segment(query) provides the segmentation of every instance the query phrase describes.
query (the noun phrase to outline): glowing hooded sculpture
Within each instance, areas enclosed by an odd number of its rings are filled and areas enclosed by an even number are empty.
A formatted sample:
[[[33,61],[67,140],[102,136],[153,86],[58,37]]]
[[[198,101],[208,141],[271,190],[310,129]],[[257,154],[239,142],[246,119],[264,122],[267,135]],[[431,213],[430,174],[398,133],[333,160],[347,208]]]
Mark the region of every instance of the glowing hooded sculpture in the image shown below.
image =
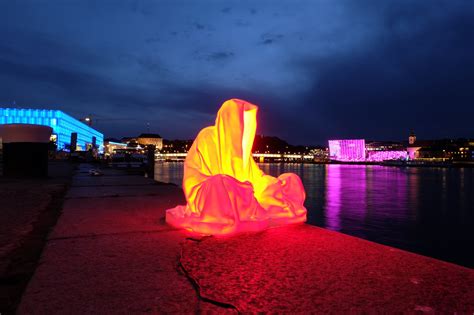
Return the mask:
[[[187,206],[178,206],[166,211],[166,222],[173,226],[204,234],[228,234],[245,231],[257,231],[272,226],[306,221],[306,210],[304,206],[305,192],[301,180],[295,173],[285,173],[276,178],[263,173],[253,159],[251,151],[257,126],[256,118],[258,107],[243,100],[233,99],[225,102],[218,112],[215,125],[205,128],[199,133],[187,155],[184,166],[183,188],[187,202]]]

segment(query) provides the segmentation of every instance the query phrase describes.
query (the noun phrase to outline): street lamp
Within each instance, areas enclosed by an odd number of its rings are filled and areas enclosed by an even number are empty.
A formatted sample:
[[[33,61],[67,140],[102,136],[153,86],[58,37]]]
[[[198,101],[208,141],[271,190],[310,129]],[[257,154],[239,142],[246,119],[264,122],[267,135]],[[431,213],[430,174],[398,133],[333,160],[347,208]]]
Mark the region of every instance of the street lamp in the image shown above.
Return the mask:
[[[85,117],[84,120],[87,125],[91,126],[92,122],[92,119],[89,117]]]

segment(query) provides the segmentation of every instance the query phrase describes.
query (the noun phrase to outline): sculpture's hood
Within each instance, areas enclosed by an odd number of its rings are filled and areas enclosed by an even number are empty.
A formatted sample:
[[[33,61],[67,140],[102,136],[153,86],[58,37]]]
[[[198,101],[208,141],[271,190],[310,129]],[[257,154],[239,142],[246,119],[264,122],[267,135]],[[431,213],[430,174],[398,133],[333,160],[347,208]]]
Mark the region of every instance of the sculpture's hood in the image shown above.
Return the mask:
[[[215,125],[205,128],[199,133],[188,153],[185,163],[183,185],[185,191],[190,192],[197,185],[211,176],[218,174],[228,175],[242,182],[248,181],[253,182],[254,176],[261,176],[261,172],[253,159],[251,150],[255,136],[257,124],[257,115],[258,107],[245,101],[237,99],[232,99],[227,101],[221,106],[216,118]]]
[[[234,176],[240,173],[248,173],[248,168],[252,160],[251,151],[255,136],[257,124],[257,119],[258,106],[239,99],[231,99],[224,103],[218,112],[215,124],[218,148],[221,162],[225,168],[230,167]]]

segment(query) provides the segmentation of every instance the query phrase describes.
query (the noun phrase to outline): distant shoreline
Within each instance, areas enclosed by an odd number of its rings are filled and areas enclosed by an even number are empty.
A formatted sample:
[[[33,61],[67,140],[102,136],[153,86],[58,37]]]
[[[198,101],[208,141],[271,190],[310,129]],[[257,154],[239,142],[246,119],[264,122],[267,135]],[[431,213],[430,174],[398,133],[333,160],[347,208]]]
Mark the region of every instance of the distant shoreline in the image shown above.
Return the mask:
[[[362,162],[334,161],[323,162],[321,161],[274,161],[256,162],[259,164],[273,163],[296,164],[310,164],[333,165],[374,165],[396,167],[432,167],[455,168],[469,168],[474,167],[474,162],[466,161],[433,162],[429,161],[399,161],[395,160],[394,161],[374,162],[366,161]],[[160,160],[154,162],[172,162],[183,163],[185,160]]]

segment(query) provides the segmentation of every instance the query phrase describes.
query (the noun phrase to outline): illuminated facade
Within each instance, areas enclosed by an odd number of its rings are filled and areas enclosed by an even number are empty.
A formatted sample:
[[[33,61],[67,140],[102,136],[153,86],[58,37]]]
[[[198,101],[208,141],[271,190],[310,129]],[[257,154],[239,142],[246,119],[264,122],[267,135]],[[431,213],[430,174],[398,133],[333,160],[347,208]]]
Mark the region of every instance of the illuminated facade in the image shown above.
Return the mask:
[[[408,159],[408,152],[405,150],[401,150],[399,151],[368,151],[368,155],[366,160],[370,162],[380,162],[388,160],[404,160]]]
[[[106,141],[108,140],[104,141],[104,155],[106,156],[110,156],[114,154],[116,150],[122,150],[127,149],[127,144],[125,143],[116,142],[112,141]]]
[[[148,145],[153,145],[155,146],[157,150],[161,150],[163,146],[163,139],[160,135],[154,134],[141,134],[137,139],[138,144],[144,147]]]
[[[406,146],[401,142],[385,141],[381,142],[379,141],[374,141],[370,142],[366,142],[366,161],[373,162],[382,162],[388,160],[404,160],[408,159],[408,154]]]
[[[365,161],[365,139],[351,139],[349,140],[329,140],[329,157],[331,160],[347,162],[361,162]]]
[[[0,124],[28,124],[49,126],[54,129],[52,137],[56,142],[58,150],[69,149],[72,133],[77,133],[77,150],[87,150],[93,144],[94,140],[99,152],[103,152],[103,134],[63,112],[59,110],[33,109],[5,108],[0,108]]]

